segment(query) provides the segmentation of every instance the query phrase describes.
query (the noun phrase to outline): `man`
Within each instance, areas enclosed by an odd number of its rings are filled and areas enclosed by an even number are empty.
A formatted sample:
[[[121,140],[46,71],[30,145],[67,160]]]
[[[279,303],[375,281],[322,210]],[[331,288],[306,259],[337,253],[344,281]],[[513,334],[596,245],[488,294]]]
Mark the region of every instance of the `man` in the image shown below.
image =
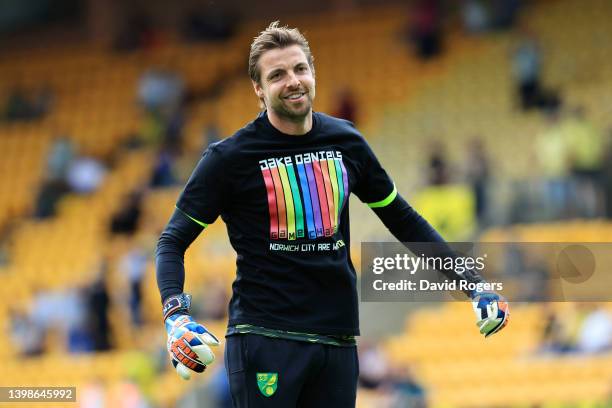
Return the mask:
[[[159,240],[157,252],[157,277],[163,303],[169,350],[174,365],[181,376],[188,379],[191,371],[201,372],[214,358],[208,345],[218,345],[218,340],[189,316],[190,297],[182,293],[184,280],[183,257],[185,250],[204,228],[220,215],[226,223],[231,244],[237,253],[237,274],[230,303],[225,360],[233,402],[235,407],[351,407],[355,406],[358,366],[355,338],[359,333],[356,278],[349,251],[348,196],[353,193],[370,206],[395,236],[402,242],[443,242],[442,238],[405,202],[363,138],[351,123],[311,111],[316,89],[313,59],[307,41],[298,30],[281,27],[275,21],[252,42],[249,60],[249,72],[254,90],[264,109],[256,119],[230,137],[209,147],[195,169],[176,205],[176,210]],[[482,332],[488,336],[504,326],[482,324]],[[463,274],[465,279],[481,281],[476,274]]]

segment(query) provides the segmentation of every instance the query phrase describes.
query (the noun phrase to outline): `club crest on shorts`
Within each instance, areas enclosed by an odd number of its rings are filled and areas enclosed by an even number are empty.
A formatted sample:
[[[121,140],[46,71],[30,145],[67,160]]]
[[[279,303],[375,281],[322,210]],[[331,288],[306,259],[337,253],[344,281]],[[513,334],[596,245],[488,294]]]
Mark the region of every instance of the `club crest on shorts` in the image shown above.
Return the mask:
[[[270,397],[276,392],[278,383],[278,373],[256,373],[258,387],[261,393],[266,397]]]

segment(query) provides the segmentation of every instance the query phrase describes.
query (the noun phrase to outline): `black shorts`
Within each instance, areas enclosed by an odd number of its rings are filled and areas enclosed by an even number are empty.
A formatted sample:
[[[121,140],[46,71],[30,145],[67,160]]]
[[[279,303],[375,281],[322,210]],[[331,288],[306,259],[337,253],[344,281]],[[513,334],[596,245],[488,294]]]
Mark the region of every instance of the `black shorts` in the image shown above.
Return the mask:
[[[343,408],[355,407],[357,382],[359,369],[356,347],[343,347],[274,338],[253,334],[242,334],[226,337],[225,363],[229,378],[230,389],[234,408],[280,407],[287,408],[297,407],[312,408],[328,407]]]

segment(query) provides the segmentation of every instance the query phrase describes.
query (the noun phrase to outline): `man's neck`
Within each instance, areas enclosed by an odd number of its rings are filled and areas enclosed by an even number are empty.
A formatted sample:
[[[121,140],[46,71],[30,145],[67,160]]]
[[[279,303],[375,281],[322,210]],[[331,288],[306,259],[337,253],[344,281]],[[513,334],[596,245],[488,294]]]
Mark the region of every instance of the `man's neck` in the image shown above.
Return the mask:
[[[268,109],[268,118],[270,122],[276,129],[285,134],[298,136],[303,135],[309,132],[312,128],[313,119],[312,110],[305,116],[303,120],[293,121],[280,117],[272,111]]]

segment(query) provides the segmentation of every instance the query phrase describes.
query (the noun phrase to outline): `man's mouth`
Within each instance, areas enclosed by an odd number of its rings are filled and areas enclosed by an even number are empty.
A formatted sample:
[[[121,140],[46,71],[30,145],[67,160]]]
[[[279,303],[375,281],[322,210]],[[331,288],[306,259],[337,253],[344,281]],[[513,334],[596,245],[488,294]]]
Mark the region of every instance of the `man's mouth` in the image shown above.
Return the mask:
[[[284,99],[293,100],[298,100],[303,96],[305,95],[305,92],[295,92],[297,93],[293,93],[284,97]]]

